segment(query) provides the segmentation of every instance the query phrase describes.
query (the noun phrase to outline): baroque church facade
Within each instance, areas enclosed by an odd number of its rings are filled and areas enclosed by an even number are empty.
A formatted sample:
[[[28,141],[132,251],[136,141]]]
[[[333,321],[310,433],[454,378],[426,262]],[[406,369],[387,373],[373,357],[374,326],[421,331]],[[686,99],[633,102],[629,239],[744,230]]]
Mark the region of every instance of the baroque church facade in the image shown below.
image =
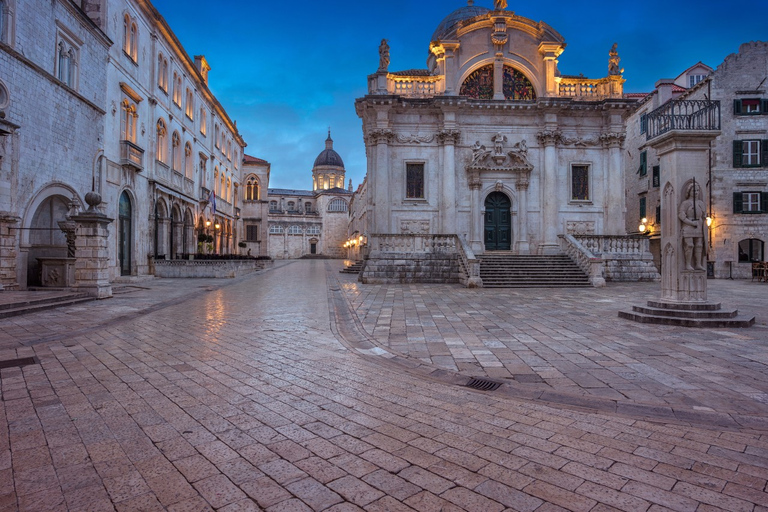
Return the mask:
[[[346,254],[343,246],[346,242],[349,213],[349,203],[352,195],[350,179],[349,189],[344,188],[346,170],[341,156],[335,151],[329,129],[324,149],[315,160],[312,169],[312,182],[313,186],[311,190],[301,190],[270,188],[268,192],[268,254],[274,259],[292,259],[305,257],[343,258]]]
[[[426,69],[391,72],[388,41],[381,41],[379,70],[369,77],[368,95],[356,101],[356,111],[362,121],[367,153],[367,173],[361,197],[355,197],[352,215],[355,230],[365,235],[374,248],[376,237],[386,235],[460,235],[477,255],[492,251],[510,251],[517,254],[552,254],[560,252],[560,235],[624,235],[623,151],[625,136],[625,118],[636,100],[625,100],[617,47],[610,49],[607,76],[595,79],[560,74],[557,63],[566,46],[564,38],[548,24],[531,20],[506,10],[506,2],[496,2],[494,10],[469,3],[446,16],[431,37]]]

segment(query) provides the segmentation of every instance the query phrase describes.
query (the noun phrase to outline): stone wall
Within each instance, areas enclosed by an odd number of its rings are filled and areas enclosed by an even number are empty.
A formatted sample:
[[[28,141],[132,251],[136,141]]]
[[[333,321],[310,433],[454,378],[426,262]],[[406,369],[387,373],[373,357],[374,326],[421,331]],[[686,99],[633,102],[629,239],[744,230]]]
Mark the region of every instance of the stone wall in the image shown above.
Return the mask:
[[[264,269],[272,264],[271,260],[169,260],[154,262],[154,271],[155,277],[164,278],[234,278]]]
[[[361,282],[368,284],[401,283],[459,283],[459,267],[457,254],[396,253],[388,253],[384,255],[373,255],[367,260],[360,278]]]

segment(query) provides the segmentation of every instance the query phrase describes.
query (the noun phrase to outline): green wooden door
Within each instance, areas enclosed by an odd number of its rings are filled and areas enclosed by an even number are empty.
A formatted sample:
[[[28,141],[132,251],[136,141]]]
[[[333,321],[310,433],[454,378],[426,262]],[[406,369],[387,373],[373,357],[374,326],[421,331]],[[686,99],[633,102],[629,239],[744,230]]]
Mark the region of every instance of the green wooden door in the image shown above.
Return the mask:
[[[511,202],[508,196],[500,192],[493,192],[487,198],[485,202],[485,225],[484,230],[485,234],[484,238],[486,251],[501,250],[511,250],[511,244],[512,233],[511,224]]]

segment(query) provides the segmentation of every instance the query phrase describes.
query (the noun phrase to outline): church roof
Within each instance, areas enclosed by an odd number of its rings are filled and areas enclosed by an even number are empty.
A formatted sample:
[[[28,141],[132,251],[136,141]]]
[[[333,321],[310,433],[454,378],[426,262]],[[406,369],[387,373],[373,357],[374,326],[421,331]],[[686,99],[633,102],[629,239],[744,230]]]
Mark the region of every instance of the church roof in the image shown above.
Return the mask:
[[[243,156],[243,162],[246,164],[270,164],[267,161],[262,159],[245,154]]]
[[[437,28],[432,36],[431,41],[435,41],[448,38],[454,32],[457,25],[463,21],[491,12],[491,10],[484,7],[472,5],[469,1],[469,5],[459,8],[444,18]]]
[[[330,129],[326,141],[326,149],[321,152],[316,159],[313,167],[316,168],[320,166],[328,166],[344,168],[344,163],[340,156],[333,148],[333,141],[330,134]]]
[[[321,189],[316,191],[316,195],[326,195],[330,194],[335,195],[352,195],[352,192],[343,188],[336,187],[328,189]]]
[[[300,197],[298,196],[307,197],[314,197],[315,195],[314,191],[304,190],[284,189],[272,188],[268,188],[268,196],[293,196]]]

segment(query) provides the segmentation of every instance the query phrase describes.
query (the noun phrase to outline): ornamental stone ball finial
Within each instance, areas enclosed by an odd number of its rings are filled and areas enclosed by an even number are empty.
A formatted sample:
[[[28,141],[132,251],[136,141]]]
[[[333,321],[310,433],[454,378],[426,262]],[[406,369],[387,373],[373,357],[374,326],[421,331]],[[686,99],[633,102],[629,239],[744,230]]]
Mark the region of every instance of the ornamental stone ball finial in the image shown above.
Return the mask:
[[[495,0],[494,3],[494,9],[498,11],[506,9],[508,4],[507,5],[507,0]]]
[[[379,49],[380,56],[380,60],[379,71],[384,72],[388,71],[388,69],[390,62],[390,48],[387,39],[382,39]]]

